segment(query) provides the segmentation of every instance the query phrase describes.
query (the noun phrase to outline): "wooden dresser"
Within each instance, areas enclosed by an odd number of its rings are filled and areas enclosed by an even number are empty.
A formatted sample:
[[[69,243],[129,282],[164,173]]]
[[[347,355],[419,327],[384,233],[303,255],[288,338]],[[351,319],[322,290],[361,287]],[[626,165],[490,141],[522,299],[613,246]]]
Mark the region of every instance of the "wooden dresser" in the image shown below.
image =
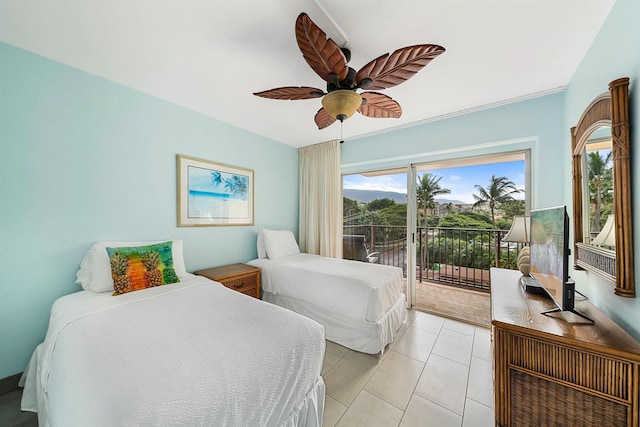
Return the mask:
[[[222,283],[226,287],[259,299],[261,298],[260,291],[260,285],[261,281],[260,276],[260,268],[238,263],[196,271],[194,274],[203,276],[215,281]]]
[[[576,300],[576,310],[594,320],[596,324],[590,324],[573,313],[564,312],[546,316],[542,312],[555,307],[547,296],[525,293],[519,285],[520,271],[493,268],[491,272],[492,339],[494,364],[495,418],[496,426],[539,426],[543,427],[564,426],[604,427],[611,426],[638,426],[640,362],[640,344],[620,327],[589,302]]]

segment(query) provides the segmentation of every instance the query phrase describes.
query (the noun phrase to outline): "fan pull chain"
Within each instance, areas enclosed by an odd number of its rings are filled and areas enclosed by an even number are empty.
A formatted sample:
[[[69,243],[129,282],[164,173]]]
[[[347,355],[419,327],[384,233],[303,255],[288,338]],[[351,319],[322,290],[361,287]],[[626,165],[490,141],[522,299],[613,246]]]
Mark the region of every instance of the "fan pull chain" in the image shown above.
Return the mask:
[[[344,143],[343,136],[343,121],[340,121],[340,129],[341,127],[340,134],[340,144]]]

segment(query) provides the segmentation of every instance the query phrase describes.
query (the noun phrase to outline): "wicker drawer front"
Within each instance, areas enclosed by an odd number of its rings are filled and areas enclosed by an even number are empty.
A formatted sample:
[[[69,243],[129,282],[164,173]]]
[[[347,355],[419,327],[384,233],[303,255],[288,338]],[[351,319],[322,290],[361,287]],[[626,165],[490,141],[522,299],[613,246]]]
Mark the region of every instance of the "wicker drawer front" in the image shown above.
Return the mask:
[[[558,344],[547,342],[534,338],[514,334],[510,335],[510,365],[522,368],[550,377],[619,399],[630,404],[631,386],[630,376],[633,368],[632,363],[603,355],[566,347]]]
[[[590,393],[586,393],[575,388],[566,386],[515,370],[511,370],[510,380],[511,394],[511,418],[510,427],[528,427],[533,426],[556,427],[574,426],[587,427],[622,426],[628,426],[628,412],[629,408],[625,405]]]
[[[258,286],[257,279],[257,275],[252,273],[252,274],[243,275],[221,280],[220,282],[225,286],[239,292],[258,298],[257,292]]]

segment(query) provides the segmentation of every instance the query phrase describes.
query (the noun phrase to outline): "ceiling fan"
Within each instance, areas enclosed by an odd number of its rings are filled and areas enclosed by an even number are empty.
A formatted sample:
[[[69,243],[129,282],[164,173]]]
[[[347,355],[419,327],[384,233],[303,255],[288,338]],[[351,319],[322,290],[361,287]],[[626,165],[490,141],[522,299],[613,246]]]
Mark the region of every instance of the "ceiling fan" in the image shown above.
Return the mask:
[[[324,129],[338,120],[342,122],[357,111],[366,116],[374,118],[399,118],[402,113],[401,106],[389,96],[376,92],[366,91],[358,94],[357,89],[381,90],[397,85],[409,79],[445,50],[440,45],[425,44],[409,46],[395,50],[392,54],[386,53],[371,61],[357,72],[352,68],[347,66],[351,56],[349,49],[341,48],[312,21],[306,13],[301,13],[296,20],[295,30],[297,43],[307,63],[327,83],[326,92],[319,88],[287,86],[254,93],[254,95],[270,99],[297,100],[321,98],[323,107],[317,112],[314,119],[319,129]]]

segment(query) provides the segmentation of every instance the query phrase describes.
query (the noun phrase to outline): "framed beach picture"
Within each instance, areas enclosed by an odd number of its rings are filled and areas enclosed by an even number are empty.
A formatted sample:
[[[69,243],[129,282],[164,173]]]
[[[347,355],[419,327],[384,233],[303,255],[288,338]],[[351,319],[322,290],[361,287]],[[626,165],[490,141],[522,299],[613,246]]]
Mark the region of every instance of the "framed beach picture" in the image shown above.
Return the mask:
[[[181,155],[177,155],[178,197],[178,226],[215,226],[238,225],[254,225],[254,207],[253,202],[254,174],[253,170],[246,169]]]

